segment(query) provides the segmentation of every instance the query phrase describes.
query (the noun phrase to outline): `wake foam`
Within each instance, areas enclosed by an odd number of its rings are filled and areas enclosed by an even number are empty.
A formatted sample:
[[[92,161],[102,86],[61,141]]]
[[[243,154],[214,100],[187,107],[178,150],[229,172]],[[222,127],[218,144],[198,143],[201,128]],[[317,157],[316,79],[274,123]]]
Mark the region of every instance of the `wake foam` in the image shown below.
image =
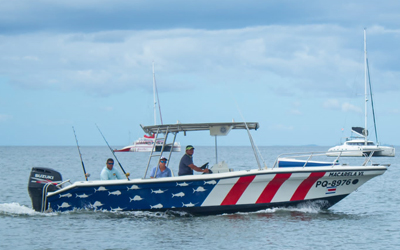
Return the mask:
[[[102,210],[98,210],[94,212],[102,212],[106,214],[108,214],[112,216],[131,217],[135,217],[140,218],[144,217],[151,218],[164,218],[183,217],[191,217],[193,216],[189,213],[181,211],[170,211],[170,210],[162,212],[158,211],[157,212],[145,211],[114,211]]]
[[[48,212],[44,213],[38,212],[29,207],[22,205],[18,203],[0,203],[0,215],[17,216],[52,216],[64,214],[95,213],[102,213],[109,214],[113,216],[124,217],[141,217],[160,218],[183,217],[190,217],[194,216],[189,213],[181,211],[149,212],[151,211],[114,211],[85,209],[62,212]],[[301,203],[303,204],[293,207],[278,207],[270,208],[253,212],[238,212],[233,214],[239,214],[243,215],[250,214],[271,214],[280,212],[284,211],[291,212],[295,212],[316,214],[326,210],[320,208],[325,205],[318,201],[312,201],[314,202]],[[219,216],[230,215],[233,213],[224,213]]]
[[[140,217],[157,218],[161,218],[182,217],[193,216],[190,214],[185,212],[177,211],[154,212],[148,211],[112,211],[97,209],[99,210],[87,209],[75,209],[71,211],[59,212],[38,212],[31,208],[27,206],[14,202],[15,203],[0,203],[0,216],[4,215],[7,216],[52,216],[74,214],[89,214],[93,215],[101,213],[114,217],[135,217],[142,218]]]
[[[255,213],[266,213],[282,211],[289,211],[294,212],[309,213],[316,214],[321,212],[326,211],[326,209],[322,209],[327,206],[327,202],[323,200],[318,200],[314,201],[311,201],[302,203],[296,206],[290,207],[292,206],[286,207],[278,207],[271,209],[262,210]]]
[[[326,205],[326,201],[318,200],[316,201],[302,203],[296,206],[282,207],[275,207],[261,210],[253,212],[245,212],[229,213],[225,213],[221,215],[227,215],[238,214],[242,215],[251,214],[272,214],[282,212],[297,212],[302,213],[317,214],[323,212],[327,210],[322,208]]]
[[[15,215],[33,215],[37,213],[36,211],[35,211],[31,208],[21,205],[18,203],[3,203],[1,204],[0,205],[0,214]]]
[[[19,203],[0,203],[0,215],[19,216],[44,216],[55,215],[55,213],[43,213],[37,212],[31,208],[24,205],[20,205]]]

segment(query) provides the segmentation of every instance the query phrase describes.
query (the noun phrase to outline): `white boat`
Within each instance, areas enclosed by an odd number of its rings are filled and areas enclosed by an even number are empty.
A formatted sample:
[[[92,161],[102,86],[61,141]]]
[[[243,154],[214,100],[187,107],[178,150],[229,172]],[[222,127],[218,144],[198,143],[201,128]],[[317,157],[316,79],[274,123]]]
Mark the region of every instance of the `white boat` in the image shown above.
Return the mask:
[[[206,131],[213,136],[225,136],[232,130],[247,130],[256,161],[248,164],[248,169],[236,170],[229,167],[227,162],[223,161],[218,162],[210,168],[211,174],[176,176],[172,173],[172,177],[158,178],[147,178],[148,168],[158,162],[161,156],[168,155],[166,151],[158,152],[151,151],[148,162],[135,162],[129,165],[141,165],[146,169],[143,178],[116,180],[94,180],[70,182],[70,180],[63,181],[60,173],[55,170],[46,168],[32,168],[28,188],[34,210],[40,211],[54,211],[61,212],[75,210],[141,211],[163,212],[168,211],[185,212],[196,215],[203,215],[229,213],[257,211],[275,207],[293,207],[306,205],[326,209],[332,206],[347,196],[369,180],[384,173],[389,165],[372,164],[370,155],[359,165],[338,164],[340,157],[336,157],[333,161],[314,160],[318,155],[328,159],[324,152],[319,154],[311,153],[280,155],[275,162],[267,167],[260,153],[254,144],[250,130],[256,130],[260,127],[258,123],[229,122],[223,123],[172,124],[166,125],[141,126],[147,134],[155,134],[155,138],[162,134],[167,136],[171,133],[175,138],[178,133],[186,134],[193,131]],[[178,166],[167,166],[172,170],[176,170]],[[169,151],[168,163],[173,155]],[[215,155],[217,159],[217,144]],[[362,202],[368,203],[368,199]]]
[[[137,140],[131,145],[126,146],[121,149],[115,149],[114,152],[147,152],[156,151],[158,152],[162,150],[163,145],[165,145],[165,150],[170,151],[170,148],[172,148],[172,152],[181,152],[181,146],[179,142],[174,142],[171,144],[166,144],[165,140],[160,139],[156,140],[153,133],[149,135],[145,135]],[[162,119],[161,109],[159,101],[157,88],[155,79],[154,62],[153,64],[153,89],[154,111],[154,125],[158,124],[157,123],[157,108],[159,111],[161,125],[163,124]]]
[[[378,156],[393,157],[395,156],[395,148],[392,146],[383,146],[379,144],[376,127],[375,116],[374,111],[373,100],[371,90],[371,84],[369,76],[369,71],[367,55],[366,38],[366,32],[364,29],[364,51],[365,93],[365,124],[364,128],[360,127],[352,127],[352,135],[350,138],[346,138],[346,141],[341,145],[336,146],[329,149],[327,153],[328,156],[335,156],[342,155],[340,156],[358,157],[366,155]],[[367,124],[368,110],[368,102],[370,96],[375,131],[376,143],[368,139],[368,128]],[[368,94],[368,85],[370,90]]]
[[[149,152],[153,151],[160,152],[164,144],[164,140],[156,140],[154,139],[154,135],[148,136],[149,135],[144,135],[144,137],[140,138],[133,143],[133,145],[130,145],[125,147],[121,149],[115,149],[114,152]],[[172,144],[165,144],[165,150],[169,152],[172,145],[173,152],[180,152],[181,150],[181,146],[179,142],[175,142],[171,145]]]
[[[337,155],[352,157],[359,157],[372,154],[375,157],[381,156],[382,157],[395,157],[395,151],[394,147],[376,145],[373,141],[366,141],[362,138],[356,139],[358,138],[353,138],[344,142],[344,144],[330,148],[327,153],[328,156],[339,156]]]

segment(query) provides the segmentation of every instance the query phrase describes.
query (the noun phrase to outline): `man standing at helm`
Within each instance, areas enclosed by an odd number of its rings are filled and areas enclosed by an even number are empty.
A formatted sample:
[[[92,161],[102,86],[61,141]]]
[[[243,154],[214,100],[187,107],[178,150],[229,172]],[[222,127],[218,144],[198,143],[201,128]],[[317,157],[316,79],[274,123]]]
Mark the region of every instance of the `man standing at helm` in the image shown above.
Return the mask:
[[[192,145],[188,145],[187,147],[186,145],[186,152],[181,159],[179,166],[179,170],[178,174],[179,176],[188,175],[193,175],[193,170],[198,172],[209,173],[209,169],[202,169],[193,164],[193,160],[194,148]]]

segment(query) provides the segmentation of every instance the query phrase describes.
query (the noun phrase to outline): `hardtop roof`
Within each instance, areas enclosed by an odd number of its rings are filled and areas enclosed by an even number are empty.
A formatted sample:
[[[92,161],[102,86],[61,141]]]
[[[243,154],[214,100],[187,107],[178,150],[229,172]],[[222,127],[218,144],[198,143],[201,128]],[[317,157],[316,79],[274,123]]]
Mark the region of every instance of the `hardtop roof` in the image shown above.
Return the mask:
[[[227,126],[231,129],[247,129],[246,124],[249,130],[253,129],[256,130],[260,127],[258,122],[223,122],[221,123],[192,123],[182,124],[184,123],[170,124],[156,125],[146,126],[140,125],[145,133],[149,134],[162,133],[166,133],[168,130],[168,133],[174,133],[192,131],[201,131],[210,130],[210,128],[218,126]]]

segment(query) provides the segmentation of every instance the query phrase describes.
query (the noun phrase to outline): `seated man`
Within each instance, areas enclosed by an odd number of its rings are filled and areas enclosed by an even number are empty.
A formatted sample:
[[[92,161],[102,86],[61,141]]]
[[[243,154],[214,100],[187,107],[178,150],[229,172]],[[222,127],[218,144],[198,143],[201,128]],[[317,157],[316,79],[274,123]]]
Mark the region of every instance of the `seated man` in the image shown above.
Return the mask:
[[[109,180],[124,179],[124,176],[117,171],[117,170],[113,168],[114,162],[115,161],[111,158],[109,158],[106,163],[106,165],[101,172],[100,177],[101,180]]]
[[[192,157],[194,153],[194,148],[192,145],[188,145],[186,148],[186,152],[184,156],[181,159],[179,166],[179,170],[178,174],[179,176],[186,175],[193,175],[193,170],[197,171],[198,172],[209,173],[209,169],[202,169],[193,164],[193,159]]]
[[[167,158],[165,157],[161,157],[158,166],[154,167],[151,172],[150,174],[150,178],[156,178],[169,177],[173,176],[171,175],[171,171],[167,166],[166,168]]]

